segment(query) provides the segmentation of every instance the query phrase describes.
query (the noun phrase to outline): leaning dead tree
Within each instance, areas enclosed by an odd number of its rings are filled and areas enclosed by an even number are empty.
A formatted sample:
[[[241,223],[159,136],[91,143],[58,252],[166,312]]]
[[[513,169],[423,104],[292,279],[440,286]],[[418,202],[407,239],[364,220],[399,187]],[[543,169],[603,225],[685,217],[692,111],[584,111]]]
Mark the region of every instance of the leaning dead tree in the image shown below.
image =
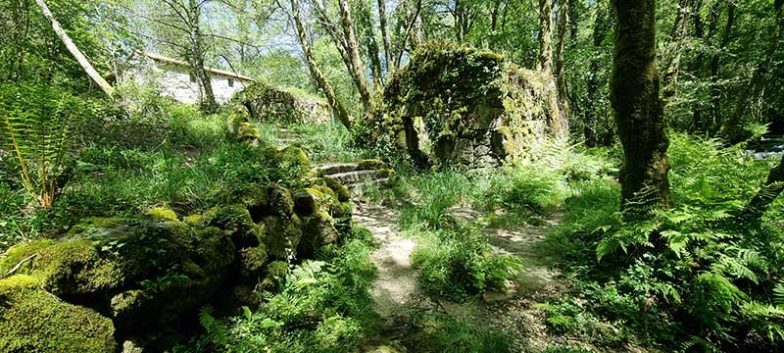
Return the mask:
[[[75,58],[78,63],[94,83],[107,95],[113,97],[114,89],[96,70],[64,30],[60,24],[51,12],[44,0],[35,0],[43,14],[50,23],[54,31],[62,42],[71,55]]]

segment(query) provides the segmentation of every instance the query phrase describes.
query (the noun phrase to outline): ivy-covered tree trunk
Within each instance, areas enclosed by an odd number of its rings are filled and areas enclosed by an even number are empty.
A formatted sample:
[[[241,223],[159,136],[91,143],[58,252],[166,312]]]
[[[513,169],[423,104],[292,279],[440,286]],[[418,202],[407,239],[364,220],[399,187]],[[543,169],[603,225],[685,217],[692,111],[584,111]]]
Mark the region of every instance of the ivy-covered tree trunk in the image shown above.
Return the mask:
[[[622,191],[622,210],[629,216],[645,216],[653,207],[668,207],[671,203],[671,198],[668,179],[669,164],[666,153],[669,144],[664,124],[662,103],[659,93],[659,77],[656,61],[655,28],[655,0],[612,0],[616,15],[614,61],[614,65],[611,82],[611,99],[620,138],[624,153],[624,160],[620,175],[620,180]]]
[[[547,81],[545,84],[550,86],[549,89],[558,90],[553,73],[552,24],[552,0],[539,0],[539,7],[540,26],[539,41],[540,45],[539,58],[539,67]],[[568,121],[565,114],[561,110],[559,105],[559,111],[550,116],[547,123],[550,134],[556,139],[563,139],[568,137]]]
[[[293,18],[298,40],[304,55],[307,65],[312,77],[324,94],[332,111],[346,128],[350,128],[351,124],[349,114],[338,99],[332,86],[318,67],[313,56],[305,28],[301,16],[299,0],[290,0]]]
[[[718,49],[711,59],[709,68],[710,74],[710,108],[709,121],[706,122],[709,134],[714,135],[720,127],[721,103],[721,89],[719,85],[719,73],[721,65],[721,54],[729,43],[736,18],[735,13],[736,6],[730,2],[726,5],[727,11],[726,21],[718,44]],[[718,12],[710,15],[719,17]]]
[[[386,67],[387,72],[391,71],[390,70],[390,64],[392,60],[391,45],[389,37],[387,20],[386,11],[386,0],[378,0],[377,2],[379,19],[379,23],[384,50],[384,56]]]
[[[539,45],[539,69],[546,74],[552,74],[552,0],[539,0],[539,18],[540,22]]]

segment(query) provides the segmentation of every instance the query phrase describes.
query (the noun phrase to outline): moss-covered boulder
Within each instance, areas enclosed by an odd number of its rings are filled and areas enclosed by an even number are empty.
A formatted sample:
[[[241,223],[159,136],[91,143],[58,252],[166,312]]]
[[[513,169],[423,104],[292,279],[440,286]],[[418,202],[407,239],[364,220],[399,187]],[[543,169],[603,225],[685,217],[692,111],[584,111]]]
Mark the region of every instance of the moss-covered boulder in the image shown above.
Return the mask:
[[[242,205],[228,205],[211,209],[203,215],[203,221],[205,225],[216,227],[229,233],[234,244],[237,248],[253,247],[258,245],[263,236],[264,230],[263,226],[257,225],[254,221],[248,209]]]
[[[74,227],[62,241],[41,240],[13,246],[0,261],[0,270],[3,274],[16,267],[16,273],[29,275],[41,288],[69,302],[83,303],[98,310],[110,312],[119,329],[130,330],[148,325],[177,320],[179,315],[196,310],[206,302],[224,280],[235,257],[235,248],[227,232],[214,227],[192,227],[182,222],[164,221],[150,217],[125,219],[117,218],[88,220]]]
[[[287,123],[311,122],[322,123],[331,121],[331,115],[327,103],[319,98],[294,89],[280,89],[259,82],[249,85],[243,90],[236,93],[232,101],[245,107],[252,119],[264,121],[269,120],[275,120]]]
[[[365,142],[404,151],[420,166],[451,163],[472,166],[484,166],[527,157],[531,150],[536,147],[551,129],[549,123],[558,113],[556,93],[550,79],[538,72],[520,68],[506,61],[500,54],[482,50],[432,42],[420,46],[412,57],[408,65],[397,73],[384,92],[384,102],[372,115]]]
[[[61,300],[39,288],[40,284],[37,278],[24,275],[17,275],[0,280],[0,352],[13,353],[67,353],[78,352],[111,353],[115,352],[114,327],[111,320],[90,309],[70,304]]]
[[[245,248],[240,250],[240,272],[243,277],[247,279],[257,279],[262,274],[269,259],[266,248],[263,244],[259,246]]]
[[[313,258],[317,250],[324,245],[337,242],[340,236],[333,219],[327,212],[320,210],[307,217],[304,221],[302,236],[297,248],[297,253],[300,258]]]
[[[264,217],[262,221],[265,227],[264,242],[268,254],[271,258],[279,260],[285,260],[296,257],[296,250],[302,235],[302,222],[296,214],[289,217],[271,216]]]
[[[284,282],[287,275],[290,267],[288,263],[284,261],[277,260],[270,263],[267,267],[267,271],[266,275],[260,284],[261,288],[265,290],[272,291],[276,290],[280,288]]]

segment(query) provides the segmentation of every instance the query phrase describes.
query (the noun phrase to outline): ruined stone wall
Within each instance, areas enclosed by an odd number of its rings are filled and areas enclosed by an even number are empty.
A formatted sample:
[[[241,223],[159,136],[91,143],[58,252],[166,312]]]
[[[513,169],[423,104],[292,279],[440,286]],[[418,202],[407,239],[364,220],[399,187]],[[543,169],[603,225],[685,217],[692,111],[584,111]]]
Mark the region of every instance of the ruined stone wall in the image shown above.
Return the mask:
[[[331,115],[327,103],[317,98],[305,94],[280,89],[261,83],[254,83],[236,94],[232,100],[246,107],[252,119],[259,120],[276,120],[289,123],[296,123],[307,122],[323,123],[331,121]]]
[[[408,66],[397,73],[384,92],[384,101],[371,117],[368,141],[390,144],[394,148],[408,153],[417,165],[458,164],[476,168],[526,158],[548,135],[548,121],[558,114],[556,92],[541,73],[521,68],[504,60],[500,55],[487,51],[438,43],[426,43],[415,52]]]

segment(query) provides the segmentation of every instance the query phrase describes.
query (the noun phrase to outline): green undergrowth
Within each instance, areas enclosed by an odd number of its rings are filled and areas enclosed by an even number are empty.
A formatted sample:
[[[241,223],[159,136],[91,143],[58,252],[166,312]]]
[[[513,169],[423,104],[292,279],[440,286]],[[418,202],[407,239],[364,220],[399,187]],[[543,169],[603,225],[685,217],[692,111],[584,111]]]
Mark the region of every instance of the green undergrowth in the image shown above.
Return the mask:
[[[120,119],[110,118],[98,127],[94,122],[82,123],[74,129],[74,149],[69,156],[65,174],[67,180],[52,208],[44,211],[31,206],[31,198],[24,193],[15,176],[15,168],[6,158],[0,167],[3,177],[0,183],[0,250],[25,239],[61,233],[84,217],[109,217],[141,214],[156,206],[167,206],[181,213],[197,213],[228,198],[236,186],[249,182],[278,183],[285,186],[298,187],[290,184],[302,179],[299,167],[271,163],[276,152],[266,147],[264,140],[258,148],[239,143],[226,132],[227,112],[205,116],[192,107],[173,104],[164,104],[152,112],[139,111]]]
[[[549,237],[543,246],[574,282],[572,293],[544,306],[551,330],[576,335],[589,343],[615,347],[631,343],[660,346],[669,351],[699,352],[706,351],[779,351],[784,345],[784,285],[781,281],[784,258],[781,216],[784,211],[781,201],[776,201],[761,222],[747,223],[737,221],[734,217],[754,194],[771,166],[768,161],[755,161],[744,155],[743,146],[724,148],[716,141],[673,134],[668,154],[671,162],[670,183],[675,202],[672,208],[654,211],[650,220],[626,221],[619,211],[619,186],[615,181],[597,180],[581,183],[564,203],[564,216],[561,224]]]
[[[355,226],[351,235],[342,245],[324,248],[316,260],[306,261],[286,269],[281,275],[282,289],[276,293],[267,293],[260,307],[254,308],[244,307],[242,314],[224,319],[216,319],[208,308],[202,310],[200,321],[206,332],[188,345],[178,347],[174,352],[257,352],[263,348],[265,352],[296,353],[323,353],[360,352],[361,347],[376,341],[380,320],[373,310],[369,290],[376,275],[376,269],[368,256],[374,247],[369,231]]]

